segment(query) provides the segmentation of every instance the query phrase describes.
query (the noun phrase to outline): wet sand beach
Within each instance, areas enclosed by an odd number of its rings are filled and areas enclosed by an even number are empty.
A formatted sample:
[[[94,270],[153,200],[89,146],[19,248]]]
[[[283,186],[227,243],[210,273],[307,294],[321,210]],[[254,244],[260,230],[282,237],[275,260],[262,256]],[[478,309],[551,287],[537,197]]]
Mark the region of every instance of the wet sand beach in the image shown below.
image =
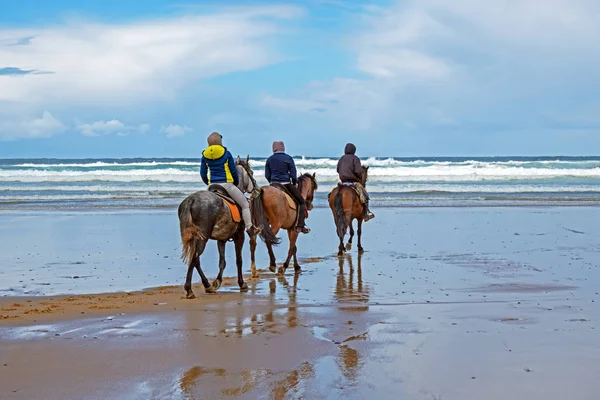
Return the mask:
[[[304,272],[296,277],[291,270],[283,277],[267,272],[268,258],[264,245],[258,244],[259,279],[249,279],[249,245],[244,247],[244,268],[250,291],[240,294],[235,279],[228,278],[217,295],[206,295],[194,276],[196,300],[182,299],[185,267],[179,259],[180,249],[177,215],[174,210],[99,212],[4,212],[0,217],[0,399],[209,399],[214,398],[285,399],[289,398],[326,399],[404,398],[409,399],[596,399],[600,390],[599,290],[600,274],[600,209],[592,207],[503,208],[375,208],[376,219],[363,225],[364,255],[358,255],[355,246],[348,255],[336,258],[337,240],[329,209],[314,209],[307,221],[313,232],[300,238],[298,250]],[[211,242],[201,262],[209,278],[217,273],[216,243]],[[228,243],[226,276],[235,276],[234,247]],[[287,237],[275,251],[280,263],[287,249]]]

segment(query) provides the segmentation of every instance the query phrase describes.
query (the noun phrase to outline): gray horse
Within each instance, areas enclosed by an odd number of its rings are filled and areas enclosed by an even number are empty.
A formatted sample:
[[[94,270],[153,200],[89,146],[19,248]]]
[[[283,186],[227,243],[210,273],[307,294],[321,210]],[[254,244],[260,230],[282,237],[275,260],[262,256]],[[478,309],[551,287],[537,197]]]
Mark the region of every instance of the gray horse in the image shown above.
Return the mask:
[[[215,293],[221,286],[223,272],[226,266],[225,255],[225,246],[227,241],[232,240],[235,245],[238,282],[241,292],[247,291],[249,286],[243,281],[242,266],[242,250],[245,239],[245,233],[243,220],[239,223],[234,222],[229,208],[219,196],[210,190],[214,188],[209,187],[208,190],[196,192],[190,195],[181,202],[178,209],[181,239],[183,247],[182,258],[188,265],[186,280],[184,287],[188,299],[195,298],[191,284],[194,267],[199,273],[206,293]],[[219,258],[219,272],[211,286],[200,265],[200,258],[209,239],[216,240],[218,244]],[[248,167],[249,157],[243,162],[238,155],[236,166],[239,178],[238,186],[241,191],[247,193],[252,193],[256,185],[252,174],[252,170]]]

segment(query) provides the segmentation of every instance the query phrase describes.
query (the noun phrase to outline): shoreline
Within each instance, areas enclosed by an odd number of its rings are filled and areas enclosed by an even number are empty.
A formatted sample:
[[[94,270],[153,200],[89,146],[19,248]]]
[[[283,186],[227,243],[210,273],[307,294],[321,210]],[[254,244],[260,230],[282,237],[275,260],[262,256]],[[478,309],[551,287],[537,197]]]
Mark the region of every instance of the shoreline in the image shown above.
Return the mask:
[[[496,209],[501,208],[512,209],[525,208],[523,209],[540,208],[600,208],[600,200],[579,200],[574,201],[564,200],[548,200],[548,204],[539,203],[533,204],[518,204],[522,201],[510,199],[504,201],[513,203],[511,204],[451,204],[445,205],[441,204],[405,205],[373,205],[369,207],[375,210],[378,209],[448,209],[452,208],[461,209],[480,209],[491,208]],[[176,211],[178,206],[168,205],[170,206],[118,206],[120,207],[108,206],[103,207],[86,205],[79,207],[71,207],[67,206],[61,207],[22,207],[16,208],[0,206],[0,214],[29,214],[33,212],[48,214],[53,213],[67,212],[82,213],[112,213],[116,214],[121,213],[143,213],[149,211],[160,211],[167,212]],[[329,209],[328,205],[314,205],[314,209]]]

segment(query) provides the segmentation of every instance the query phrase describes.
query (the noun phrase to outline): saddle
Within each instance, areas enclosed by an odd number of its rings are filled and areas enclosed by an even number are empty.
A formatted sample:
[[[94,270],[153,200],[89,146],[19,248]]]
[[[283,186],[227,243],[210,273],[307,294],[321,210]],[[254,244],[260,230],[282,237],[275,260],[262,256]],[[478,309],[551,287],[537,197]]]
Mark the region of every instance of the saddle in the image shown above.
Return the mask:
[[[232,199],[224,188],[218,184],[212,184],[208,187],[208,191],[214,193],[222,199],[229,208],[230,210],[233,221],[237,223],[241,222],[241,207]]]
[[[283,192],[286,198],[289,207],[293,210],[297,211],[298,205],[296,201],[292,195],[289,192],[286,186],[288,186],[277,183],[271,183],[271,186],[275,187]]]

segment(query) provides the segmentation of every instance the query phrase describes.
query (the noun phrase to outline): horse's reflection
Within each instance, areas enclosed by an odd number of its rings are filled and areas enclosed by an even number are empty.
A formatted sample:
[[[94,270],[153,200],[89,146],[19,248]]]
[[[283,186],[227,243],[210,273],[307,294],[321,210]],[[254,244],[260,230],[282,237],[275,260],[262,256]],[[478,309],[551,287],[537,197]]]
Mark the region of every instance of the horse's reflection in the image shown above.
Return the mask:
[[[369,299],[369,287],[363,283],[362,274],[362,254],[357,254],[357,267],[355,272],[353,260],[351,254],[346,254],[339,258],[339,269],[337,275],[334,297],[339,303],[350,303],[355,302],[366,303]],[[348,265],[348,271],[347,276],[344,270],[345,263]],[[363,308],[368,309],[368,307],[360,307]]]

